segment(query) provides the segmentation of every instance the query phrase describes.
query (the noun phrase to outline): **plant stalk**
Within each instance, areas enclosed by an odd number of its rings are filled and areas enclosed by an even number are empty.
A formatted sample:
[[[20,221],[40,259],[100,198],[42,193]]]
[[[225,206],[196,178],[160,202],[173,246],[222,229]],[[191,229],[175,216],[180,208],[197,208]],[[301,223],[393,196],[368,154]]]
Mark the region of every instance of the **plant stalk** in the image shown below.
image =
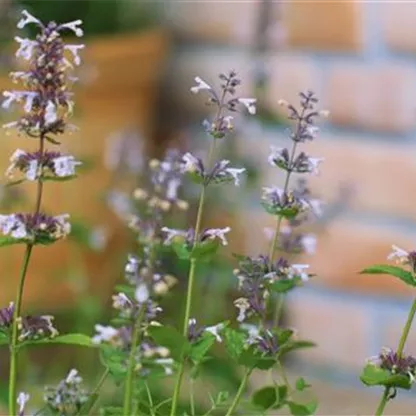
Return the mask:
[[[12,330],[12,336],[10,348],[10,361],[9,384],[9,415],[13,416],[16,415],[16,396],[18,364],[18,319],[20,315],[24,289],[24,285],[31,256],[33,247],[32,243],[27,244],[22,263],[18,286],[14,307]],[[35,204],[35,215],[39,214],[41,205],[43,189],[43,182],[40,174],[37,180],[37,192]],[[44,145],[45,139],[42,134],[39,139],[39,148],[40,160],[42,160],[42,156],[44,152]]]
[[[404,327],[400,338],[398,347],[397,354],[399,358],[403,355],[404,348],[411,328],[416,312],[416,298],[413,302],[410,310]],[[376,416],[381,416],[383,413],[389,398],[390,387],[386,387],[383,394],[376,412]]]
[[[123,410],[123,416],[132,416],[132,404],[134,381],[135,377],[136,357],[136,350],[140,340],[142,332],[141,329],[141,324],[146,311],[146,307],[144,303],[140,309],[135,323],[133,329],[131,347],[127,371],[127,375],[126,379],[124,399]]]
[[[252,368],[249,368],[246,372],[242,380],[236,395],[231,405],[226,414],[226,416],[231,416],[236,409],[240,401],[245,390],[250,376],[253,370]]]

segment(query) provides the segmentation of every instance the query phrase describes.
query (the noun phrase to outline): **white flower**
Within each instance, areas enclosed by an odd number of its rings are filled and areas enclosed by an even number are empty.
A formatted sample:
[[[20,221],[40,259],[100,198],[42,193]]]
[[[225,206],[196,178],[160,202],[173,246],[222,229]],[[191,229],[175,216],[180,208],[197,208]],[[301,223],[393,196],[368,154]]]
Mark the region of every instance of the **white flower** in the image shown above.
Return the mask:
[[[78,53],[78,51],[85,48],[85,45],[83,44],[79,44],[81,45],[65,45],[65,47],[64,48],[68,50],[72,53],[74,60],[75,65],[77,65],[77,66],[81,64],[81,59]]]
[[[194,79],[197,84],[197,85],[190,88],[191,92],[195,94],[202,90],[211,90],[211,88],[209,84],[208,84],[204,81],[198,76],[194,78]]]
[[[262,198],[265,199],[267,199],[271,197],[275,194],[277,195],[280,200],[283,197],[284,193],[283,189],[276,187],[263,187],[262,190],[263,190],[263,194]]]
[[[7,169],[5,173],[6,176],[11,177],[12,177],[13,173],[13,169],[15,168],[17,163],[22,156],[26,155],[26,152],[20,149],[17,149],[12,155],[9,160],[10,160],[11,163]]]
[[[56,106],[53,102],[49,100],[45,110],[44,121],[45,119],[45,124],[48,125],[55,123],[57,121],[58,117],[56,110]]]
[[[170,244],[175,237],[186,237],[187,234],[186,231],[168,228],[169,227],[165,227],[161,228],[161,231],[167,234],[166,238],[165,239],[164,244]]]
[[[71,231],[71,225],[68,221],[68,220],[70,217],[70,215],[68,214],[63,214],[59,215],[54,217],[54,218],[61,227],[61,231],[64,235],[68,235]]]
[[[229,227],[224,227],[226,228],[218,229],[210,229],[206,230],[204,234],[208,236],[210,239],[214,239],[216,238],[220,239],[222,245],[226,246],[228,243],[225,237],[225,234],[229,232],[232,229]]]
[[[79,375],[77,370],[75,369],[71,369],[66,378],[65,381],[68,384],[80,384],[82,381],[82,379]]]
[[[32,15],[26,10],[24,10],[20,13],[25,16],[23,17],[19,20],[17,24],[17,28],[22,29],[28,24],[33,23],[39,24],[42,25],[40,21]]]
[[[304,282],[309,280],[309,276],[307,272],[304,271],[309,268],[309,265],[301,264],[293,264],[290,269],[288,275],[289,278],[298,277]]]
[[[128,297],[124,293],[120,292],[116,295],[113,295],[112,297],[113,303],[112,305],[114,309],[121,310],[131,306],[133,304],[132,303]]]
[[[148,300],[150,295],[149,292],[147,285],[144,283],[142,283],[138,285],[135,291],[135,298],[139,303],[143,303],[147,301]]]
[[[399,264],[404,264],[408,263],[409,259],[409,252],[395,245],[392,245],[392,249],[393,251],[388,255],[387,259],[390,260],[394,260]]]
[[[161,359],[156,359],[154,362],[157,364],[161,365],[164,369],[165,373],[165,375],[169,375],[173,374],[173,369],[172,369],[174,362],[172,358],[159,358]]]
[[[6,129],[14,128],[18,126],[18,122],[16,121],[12,122],[11,122],[3,124],[2,127]],[[8,134],[7,132],[6,134]]]
[[[315,174],[319,174],[319,166],[324,160],[324,158],[313,158],[309,157],[308,160],[308,169],[310,173]]]
[[[317,240],[315,236],[311,234],[308,234],[301,237],[301,243],[306,254],[314,254],[316,250]]]
[[[18,58],[22,58],[26,60],[30,60],[32,57],[33,52],[34,48],[38,45],[38,41],[33,41],[29,39],[25,39],[18,36],[17,35],[14,39],[20,44],[19,48],[14,55]]]
[[[59,177],[66,177],[75,175],[75,167],[81,165],[82,163],[81,162],[76,160],[73,156],[61,156],[54,159],[53,160],[53,166],[55,174]]]
[[[210,333],[216,338],[217,342],[222,342],[222,339],[219,333],[224,327],[224,324],[221,323],[214,326],[210,326],[205,328],[205,331]]]
[[[2,107],[3,109],[7,109],[10,108],[11,104],[16,101],[16,102],[20,100],[24,96],[24,92],[18,91],[4,91],[3,94],[4,98],[5,96],[6,98],[2,103]]]
[[[118,330],[110,326],[105,326],[98,324],[94,326],[97,333],[92,339],[93,344],[99,344],[103,342],[110,341],[118,335]]]
[[[240,327],[248,332],[248,335],[247,344],[250,345],[256,342],[259,336],[260,332],[260,330],[258,326],[252,324],[242,323],[240,326]]]
[[[16,223],[16,219],[15,215],[11,214],[13,215],[0,215],[0,226],[2,233],[6,235],[9,234],[12,229]]]
[[[253,115],[256,114],[256,108],[255,104],[257,101],[257,99],[251,98],[239,98],[238,101],[246,107],[249,113]]]
[[[26,404],[29,400],[30,399],[30,395],[26,393],[22,392],[21,391],[18,395],[17,399],[17,403],[19,406],[19,415],[23,415],[25,408]]]
[[[176,199],[178,194],[178,190],[181,184],[181,181],[178,179],[172,179],[171,181],[170,179],[167,185],[166,196],[166,198],[170,200],[174,200]]]
[[[234,181],[235,186],[239,186],[240,182],[239,179],[239,175],[246,171],[246,169],[244,168],[227,168],[226,171],[228,173],[231,175]]]
[[[24,94],[26,97],[26,99],[24,107],[24,111],[28,113],[32,111],[33,103],[34,99],[37,97],[38,93],[36,92],[24,92]]]
[[[129,254],[127,263],[125,267],[125,273],[132,274],[133,274],[137,273],[139,264],[139,260],[133,255]]]
[[[281,162],[285,162],[286,160],[283,155],[283,151],[287,149],[283,148],[278,148],[274,146],[271,146],[271,152],[269,156],[268,157],[268,163],[273,166],[276,166],[276,163]]]
[[[250,309],[250,305],[249,301],[245,298],[239,298],[234,301],[234,305],[239,309],[239,314],[237,318],[237,319],[239,322],[243,322],[246,318],[246,311]]]
[[[60,29],[62,28],[66,28],[73,31],[77,37],[82,37],[83,35],[84,34],[82,29],[77,26],[80,26],[82,24],[82,20],[76,20],[71,22],[63,24],[60,25]]]
[[[14,83],[16,83],[18,79],[20,79],[24,80],[30,77],[31,74],[29,72],[19,71],[15,71],[17,72],[12,72],[10,73],[10,77],[11,77]]]
[[[38,161],[35,159],[29,161],[28,167],[26,172],[25,175],[28,180],[35,181],[38,176]]]
[[[191,173],[196,171],[198,170],[199,160],[190,153],[188,152],[182,156],[182,164],[181,169],[183,173],[187,172]]]

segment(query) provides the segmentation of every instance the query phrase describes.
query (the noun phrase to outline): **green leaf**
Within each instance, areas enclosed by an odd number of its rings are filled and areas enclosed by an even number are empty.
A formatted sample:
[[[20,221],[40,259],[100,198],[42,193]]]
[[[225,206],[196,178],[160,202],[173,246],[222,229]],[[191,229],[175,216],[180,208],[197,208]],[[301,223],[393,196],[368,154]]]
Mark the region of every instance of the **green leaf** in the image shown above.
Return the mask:
[[[289,408],[292,415],[295,416],[306,416],[313,415],[315,412],[317,408],[317,404],[316,402],[312,402],[308,404],[301,404],[289,401],[287,404]]]
[[[201,243],[196,243],[191,253],[191,257],[200,261],[208,261],[214,256],[218,249],[220,245],[219,241],[216,239],[212,240],[207,240]]]
[[[184,242],[183,241],[177,242],[173,241],[175,242],[172,242],[172,246],[175,252],[179,259],[184,260],[189,260],[191,257],[191,252],[189,249],[188,245]]]
[[[103,365],[108,368],[113,379],[116,384],[121,384],[125,380],[126,372],[126,368],[125,363],[127,359],[128,355],[128,351],[123,351],[111,345],[101,344],[100,347],[100,360]]]
[[[301,377],[296,380],[296,390],[301,391],[305,390],[306,388],[311,387],[311,385],[307,383],[304,379],[304,378]]]
[[[413,286],[411,287],[416,287],[416,281],[413,277],[412,273],[399,267],[390,265],[374,265],[361,271],[360,274],[384,274],[393,276],[398,278],[408,285]]]
[[[169,349],[172,357],[173,358],[178,361],[181,361],[184,356],[190,351],[191,345],[187,339],[175,328],[170,326],[150,326],[148,331],[152,338],[159,344]]]
[[[27,244],[26,240],[18,239],[8,236],[0,236],[0,247],[7,246],[15,244]]]
[[[8,345],[9,343],[9,339],[8,335],[4,332],[0,331],[0,346],[4,345]]]
[[[271,409],[269,408],[273,407],[278,400],[276,388],[275,386],[268,386],[262,388],[258,390],[253,394],[252,401],[254,405],[264,410]]]
[[[279,357],[280,357],[289,352],[291,352],[295,350],[300,349],[315,347],[317,345],[316,344],[310,341],[305,341],[299,340],[301,341],[290,341],[280,347],[279,354],[278,352]]]
[[[412,386],[409,376],[401,374],[392,374],[387,370],[382,369],[372,364],[368,364],[364,368],[360,378],[363,383],[368,386],[373,386],[377,385],[386,386],[405,389],[410,390]]]
[[[208,333],[204,333],[204,334],[200,340],[194,344],[191,345],[191,347],[189,355],[192,360],[196,363],[197,363],[204,359],[206,355],[216,340],[214,336],[212,334]]]
[[[73,175],[69,176],[62,177],[52,176],[42,176],[41,179],[43,181],[49,181],[64,182],[77,178],[77,175]]]
[[[96,347],[92,342],[91,337],[84,334],[79,334],[73,333],[75,334],[70,334],[60,335],[53,338],[48,338],[36,340],[31,340],[22,342],[19,346],[21,347],[25,345],[34,345],[57,344],[62,344],[75,345],[87,347]]]
[[[102,416],[123,416],[123,409],[122,407],[110,406],[106,406],[101,409],[100,414]]]
[[[285,293],[289,291],[298,286],[302,279],[294,277],[296,278],[285,280],[279,280],[275,282],[273,282],[270,286],[271,291],[277,293]]]
[[[283,329],[277,333],[277,341],[280,346],[284,344],[293,336],[294,332],[293,330],[289,329]]]
[[[260,370],[267,370],[273,367],[276,362],[276,358],[272,357],[266,357],[256,350],[256,347],[252,346],[244,351],[240,356],[239,361],[238,359],[239,364],[243,365],[249,368],[256,368]]]
[[[232,359],[238,362],[239,359],[244,350],[246,336],[242,333],[231,328],[226,328],[224,331],[224,342],[228,353]]]
[[[24,178],[14,181],[9,182],[4,186],[6,187],[10,187],[18,185],[24,182],[25,182],[26,178]]]

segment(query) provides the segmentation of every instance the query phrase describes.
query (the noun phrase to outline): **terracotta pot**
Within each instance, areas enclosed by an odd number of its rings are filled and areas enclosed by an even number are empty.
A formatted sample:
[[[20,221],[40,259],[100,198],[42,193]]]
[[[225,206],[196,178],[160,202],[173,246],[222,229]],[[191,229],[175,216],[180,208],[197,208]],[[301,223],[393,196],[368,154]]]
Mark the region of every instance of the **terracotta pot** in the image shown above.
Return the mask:
[[[108,261],[123,241],[123,233],[119,222],[99,198],[109,182],[109,175],[102,163],[105,139],[111,133],[127,127],[137,127],[147,138],[150,134],[155,107],[155,100],[168,45],[166,34],[156,30],[148,33],[94,39],[88,42],[84,56],[85,67],[93,66],[97,76],[92,84],[76,89],[76,116],[72,121],[81,128],[76,134],[62,137],[62,149],[82,158],[93,161],[94,168],[73,181],[62,183],[47,183],[44,188],[43,207],[46,212],[55,214],[69,212],[74,218],[81,218],[94,225],[105,225],[110,231],[111,238],[105,251],[98,254],[84,253],[83,256],[97,294],[105,296],[119,272]],[[71,295],[67,285],[59,278],[74,260],[70,242],[63,241],[48,247],[35,247],[28,273],[24,297],[26,307],[40,305],[52,308],[70,303]],[[0,297],[1,305],[14,298],[19,270],[24,249],[23,245],[3,248],[0,252],[0,269],[3,285]],[[16,148],[34,149],[37,144],[35,140],[10,136],[2,133],[0,159],[0,165],[6,169],[10,155]],[[24,184],[28,201],[32,202],[24,210],[33,210],[35,184]],[[4,76],[0,81],[2,90],[11,88],[11,82]],[[5,114],[2,122],[13,120],[13,115]]]

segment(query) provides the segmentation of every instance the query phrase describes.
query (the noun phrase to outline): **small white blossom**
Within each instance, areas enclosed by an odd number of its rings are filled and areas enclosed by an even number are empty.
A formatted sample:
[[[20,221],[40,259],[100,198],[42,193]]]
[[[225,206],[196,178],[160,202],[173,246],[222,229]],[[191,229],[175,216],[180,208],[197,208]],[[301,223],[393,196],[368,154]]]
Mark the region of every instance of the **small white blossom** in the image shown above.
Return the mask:
[[[316,175],[319,174],[319,166],[324,160],[324,158],[313,158],[309,157],[308,160],[308,168],[309,172]]]
[[[33,104],[34,100],[38,95],[38,93],[36,92],[24,92],[24,94],[26,97],[26,99],[24,107],[24,111],[28,113],[32,111]]]
[[[18,29],[23,29],[27,24],[34,23],[41,25],[43,25],[42,24],[39,19],[36,18],[32,15],[26,10],[24,10],[21,12],[24,17],[23,17],[18,21],[17,26]]]
[[[224,227],[226,228],[218,229],[209,229],[205,231],[205,235],[209,236],[210,239],[214,239],[216,238],[220,239],[222,245],[226,246],[228,243],[225,237],[225,234],[229,232],[232,229],[229,227]]]
[[[174,362],[172,358],[160,358],[155,360],[155,363],[160,365],[164,368],[165,374],[166,375],[172,375],[173,373],[173,366]]]
[[[31,160],[30,159],[27,170],[25,173],[26,178],[31,181],[35,181],[38,176],[38,161],[35,159]]]
[[[82,37],[84,33],[82,29],[79,27],[82,23],[82,20],[77,20],[63,24],[60,25],[60,28],[66,28],[73,31],[77,37]]]
[[[134,255],[130,254],[129,253],[127,263],[125,267],[125,273],[132,274],[133,274],[137,273],[139,264],[139,260]]]
[[[239,175],[246,171],[246,169],[244,168],[227,168],[226,171],[228,173],[231,175],[234,181],[235,186],[239,186],[240,184],[240,182]]]
[[[45,119],[45,124],[48,125],[55,123],[57,121],[58,117],[56,109],[56,106],[52,101],[48,101],[48,103],[45,110],[44,121]]]
[[[196,86],[191,87],[191,89],[190,89],[192,93],[197,94],[199,91],[204,90],[211,90],[211,86],[204,81],[198,76],[194,78],[194,79],[197,84]]]
[[[17,127],[19,123],[16,121],[12,122],[11,122],[3,124],[2,127],[6,129],[9,129]],[[7,132],[6,134],[8,134]]]
[[[83,44],[79,44],[81,45],[65,45],[65,47],[64,48],[68,50],[72,53],[74,60],[75,65],[79,66],[81,63],[81,59],[78,53],[80,52],[78,51],[85,48],[85,45]]]
[[[10,160],[11,163],[4,174],[8,177],[12,177],[13,175],[13,171],[16,166],[17,163],[22,156],[26,155],[26,152],[20,149],[17,149],[12,155],[9,160]]]
[[[319,127],[312,125],[311,125],[307,127],[307,132],[312,138],[316,138],[319,133],[320,130]]]
[[[284,193],[283,189],[276,187],[264,187],[262,188],[263,192],[263,199],[267,199],[275,194],[277,195],[280,200],[283,197]]]
[[[62,215],[55,216],[54,219],[58,222],[61,227],[61,229],[60,231],[64,234],[62,235],[66,235],[70,234],[71,230],[71,225],[68,220],[70,217],[70,215],[68,214],[60,214]]]
[[[305,270],[309,268],[309,265],[301,264],[293,264],[290,269],[288,275],[289,278],[298,277],[304,282],[309,280],[309,276],[307,272]]]
[[[221,323],[214,326],[210,326],[205,328],[205,331],[210,333],[216,338],[217,342],[222,342],[222,338],[221,338],[220,334],[219,334],[224,327],[224,324]]]
[[[7,98],[2,102],[2,108],[5,109],[11,108],[10,107],[13,102],[17,102],[21,100],[23,96],[24,98],[25,93],[21,91],[3,91],[3,96]]]
[[[29,400],[30,399],[30,395],[26,393],[22,392],[21,391],[18,395],[17,400],[16,400],[19,407],[19,415],[23,415],[24,413],[25,408],[26,404]]]
[[[99,344],[103,342],[107,342],[110,341],[118,335],[118,331],[116,328],[109,326],[104,326],[96,323],[95,328],[95,329],[97,333],[92,339],[93,344]]]
[[[113,304],[114,305],[112,305],[114,309],[121,310],[126,308],[132,306],[132,303],[128,297],[123,293],[121,292],[116,295],[114,295],[112,296]]]
[[[194,156],[190,153],[188,152],[183,155],[182,160],[182,164],[181,169],[183,173],[187,172],[191,173],[196,171],[198,170],[199,160]]]
[[[276,166],[276,163],[281,162],[285,162],[286,160],[283,155],[283,151],[287,149],[283,148],[280,148],[273,146],[271,146],[271,152],[269,156],[268,157],[268,163],[273,166]]]
[[[317,240],[315,236],[311,234],[308,234],[301,237],[301,243],[306,254],[314,254],[316,250]]]
[[[255,104],[257,101],[257,99],[251,98],[239,98],[238,101],[246,107],[249,113],[253,115],[256,114],[256,108]]]
[[[390,260],[394,260],[399,264],[405,264],[409,262],[409,252],[395,245],[392,245],[392,249],[393,251],[388,255],[387,259]]]
[[[76,160],[73,156],[61,156],[54,159],[53,160],[53,166],[55,174],[59,177],[66,177],[75,175],[75,167],[81,165],[82,163],[81,162]]]
[[[149,299],[150,293],[149,295],[149,290],[146,284],[144,283],[142,283],[138,285],[135,291],[135,298],[139,303],[143,303],[147,301]]]
[[[247,344],[250,345],[256,342],[259,336],[260,332],[260,330],[258,326],[251,324],[250,324],[243,323],[239,326],[243,329],[247,331],[248,335]]]
[[[70,384],[79,384],[82,382],[82,378],[79,375],[78,371],[75,369],[71,369],[67,376],[65,380],[65,383]]]
[[[250,305],[249,301],[245,298],[239,298],[234,301],[234,305],[239,309],[239,313],[237,319],[237,321],[242,322],[246,319],[246,311],[250,309]]]
[[[32,57],[34,49],[38,44],[38,42],[29,39],[25,39],[18,36],[17,35],[14,39],[20,44],[19,48],[14,55],[18,58],[22,58],[26,60],[30,60]]]
[[[161,231],[167,234],[166,238],[165,239],[164,244],[170,244],[175,237],[186,237],[186,231],[168,228],[169,227],[164,227],[160,229],[162,230]]]
[[[4,235],[10,235],[14,238],[20,239],[28,236],[25,224],[18,219],[15,214],[9,215],[0,215],[0,229]]]

